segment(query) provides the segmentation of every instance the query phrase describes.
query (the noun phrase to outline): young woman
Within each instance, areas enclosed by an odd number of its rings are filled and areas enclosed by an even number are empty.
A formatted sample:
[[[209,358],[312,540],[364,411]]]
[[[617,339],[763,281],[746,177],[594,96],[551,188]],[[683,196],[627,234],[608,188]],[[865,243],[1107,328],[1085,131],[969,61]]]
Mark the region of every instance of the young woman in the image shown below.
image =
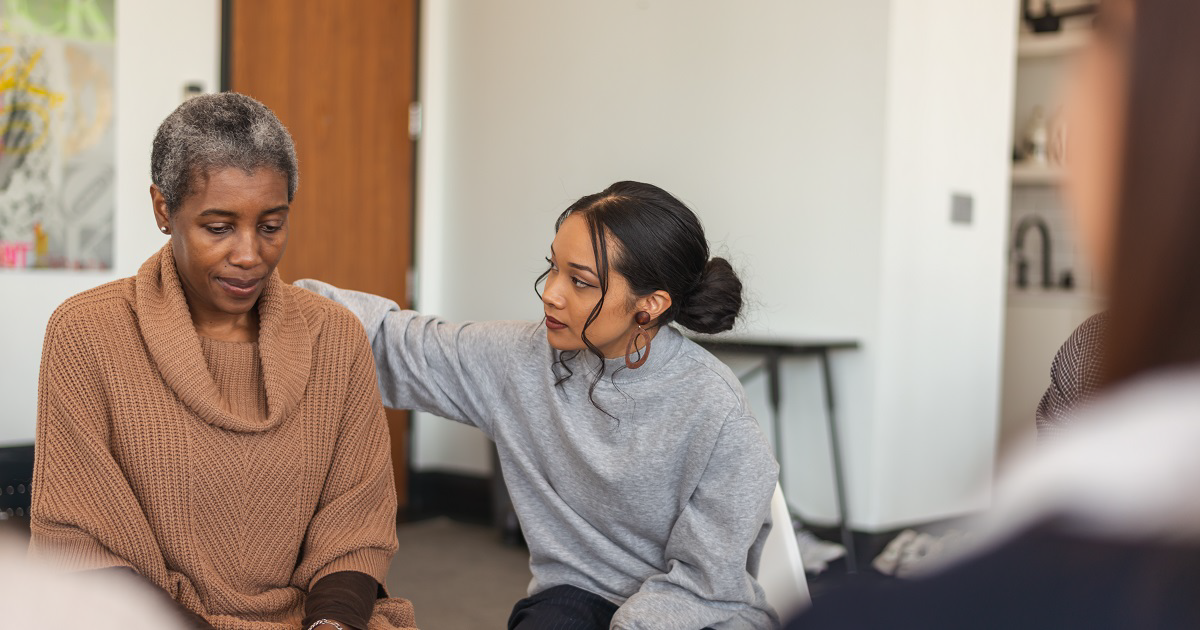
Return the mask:
[[[1095,630],[1200,628],[1200,494],[1200,465],[1195,454],[1200,443],[1200,163],[1200,41],[1194,29],[1200,22],[1200,4],[1193,0],[1109,0],[1103,3],[1094,38],[1077,61],[1070,89],[1066,196],[1090,263],[1105,283],[1110,305],[1100,340],[1100,396],[1051,442],[1014,465],[1000,486],[994,513],[983,532],[988,544],[970,559],[926,580],[875,593],[845,592],[831,595],[789,628],[1037,629],[1086,628]]]
[[[292,139],[271,110],[247,96],[225,93],[188,99],[160,125],[152,147],[150,195],[157,229],[171,238],[134,276],[109,283],[66,300],[48,322],[40,378],[32,518],[32,554],[65,569],[135,573],[170,598],[195,627],[245,630],[406,628],[415,625],[408,601],[386,598],[381,585],[395,550],[395,497],[386,422],[377,389],[371,351],[357,321],[337,305],[282,282],[275,270],[286,249],[290,207],[299,177]]]
[[[546,319],[539,323],[505,322],[454,324],[401,309],[388,300],[308,281],[298,283],[346,305],[363,321],[374,349],[385,406],[425,410],[478,427],[496,443],[503,473],[530,549],[532,577],[528,598],[516,604],[508,624],[511,629],[771,628],[779,624],[755,578],[778,469],[737,380],[725,366],[669,324],[708,334],[730,329],[741,309],[741,283],[726,260],[711,257],[699,220],[685,205],[659,187],[635,182],[621,182],[574,202],[558,219],[541,294]]]

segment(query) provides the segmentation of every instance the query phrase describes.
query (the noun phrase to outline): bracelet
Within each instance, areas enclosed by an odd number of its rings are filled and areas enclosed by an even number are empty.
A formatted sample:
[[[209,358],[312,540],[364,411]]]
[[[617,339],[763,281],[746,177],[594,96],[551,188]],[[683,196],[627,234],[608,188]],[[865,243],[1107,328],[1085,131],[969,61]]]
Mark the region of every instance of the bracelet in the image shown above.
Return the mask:
[[[342,625],[335,621],[323,618],[317,620],[308,626],[307,630],[315,630],[319,626],[325,625],[332,626],[336,630],[347,630]]]

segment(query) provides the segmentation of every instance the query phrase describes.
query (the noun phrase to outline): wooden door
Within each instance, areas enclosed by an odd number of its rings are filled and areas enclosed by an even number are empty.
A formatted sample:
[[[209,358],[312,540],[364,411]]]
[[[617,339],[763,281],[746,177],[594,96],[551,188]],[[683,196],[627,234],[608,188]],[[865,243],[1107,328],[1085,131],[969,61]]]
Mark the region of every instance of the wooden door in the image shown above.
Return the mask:
[[[407,275],[412,260],[414,151],[408,128],[408,108],[415,99],[417,0],[224,0],[224,71],[226,88],[256,97],[274,111],[293,135],[299,160],[299,187],[291,210],[289,247],[279,270],[284,279],[316,278],[338,286],[374,293],[407,305]],[[408,414],[388,410],[399,506],[407,506]]]

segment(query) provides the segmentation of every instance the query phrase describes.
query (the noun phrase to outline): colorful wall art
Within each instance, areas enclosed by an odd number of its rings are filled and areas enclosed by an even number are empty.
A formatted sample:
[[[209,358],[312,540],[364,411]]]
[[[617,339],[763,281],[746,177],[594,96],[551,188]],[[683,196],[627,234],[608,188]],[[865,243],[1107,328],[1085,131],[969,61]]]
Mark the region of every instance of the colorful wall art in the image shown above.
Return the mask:
[[[114,89],[115,41],[114,0],[0,0],[0,269],[111,269],[113,264],[113,228],[115,209],[115,100]]]

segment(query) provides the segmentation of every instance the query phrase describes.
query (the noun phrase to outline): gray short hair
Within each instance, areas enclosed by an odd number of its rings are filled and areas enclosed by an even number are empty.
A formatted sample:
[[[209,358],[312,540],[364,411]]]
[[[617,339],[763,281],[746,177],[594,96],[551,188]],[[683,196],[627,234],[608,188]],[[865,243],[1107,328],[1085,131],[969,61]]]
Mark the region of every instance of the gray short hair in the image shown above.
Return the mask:
[[[269,108],[249,96],[232,92],[195,96],[182,104],[161,123],[154,139],[151,158],[151,179],[166,201],[170,213],[177,211],[186,197],[192,193],[195,180],[213,170],[236,167],[251,172],[262,167],[275,168],[287,177],[289,204],[293,198],[298,185],[298,165],[293,141],[287,130]]]

